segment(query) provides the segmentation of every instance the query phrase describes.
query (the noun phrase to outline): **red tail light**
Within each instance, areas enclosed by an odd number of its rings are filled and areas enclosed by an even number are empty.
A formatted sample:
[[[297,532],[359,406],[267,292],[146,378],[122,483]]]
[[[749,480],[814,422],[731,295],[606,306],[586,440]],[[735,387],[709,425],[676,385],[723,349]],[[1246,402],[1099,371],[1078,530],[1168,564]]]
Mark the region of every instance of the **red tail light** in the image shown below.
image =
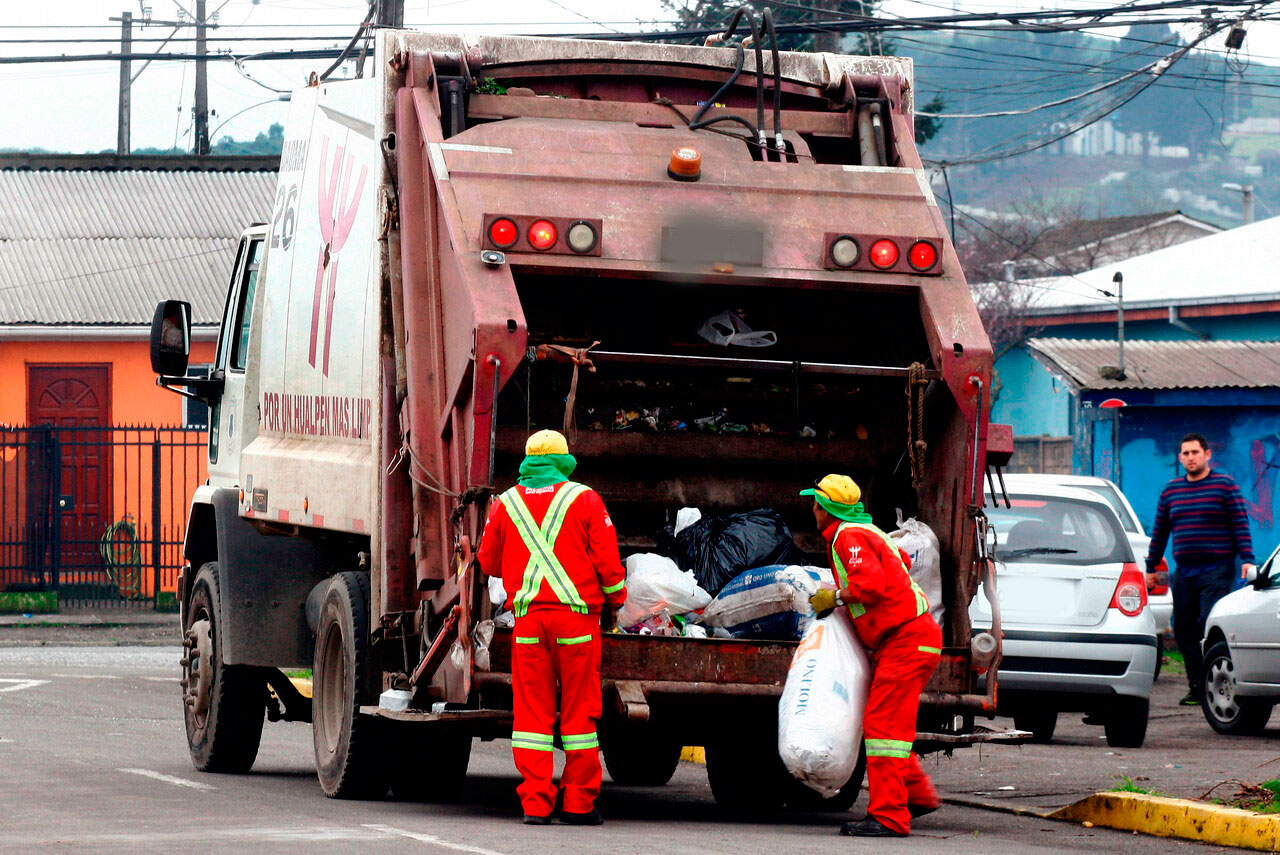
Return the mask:
[[[931,269],[937,262],[938,257],[936,248],[930,243],[926,241],[918,241],[910,247],[908,255],[909,264],[917,271],[925,271]]]
[[[1151,595],[1165,595],[1169,590],[1169,573],[1167,561],[1163,557],[1157,565],[1155,570],[1156,580],[1149,588],[1148,593]]]
[[[519,236],[518,228],[512,220],[504,218],[493,220],[489,228],[489,236],[493,245],[501,249],[506,249],[514,246]]]
[[[898,246],[893,241],[886,239],[879,239],[872,244],[869,255],[872,262],[877,268],[888,269],[897,264],[899,256]]]
[[[551,248],[557,241],[557,231],[554,225],[546,220],[538,220],[529,227],[528,239],[530,244],[537,250],[545,250]]]
[[[1128,562],[1123,565],[1123,569],[1112,598],[1109,608],[1116,608],[1124,615],[1132,617],[1139,615],[1148,603],[1145,576],[1136,563]]]

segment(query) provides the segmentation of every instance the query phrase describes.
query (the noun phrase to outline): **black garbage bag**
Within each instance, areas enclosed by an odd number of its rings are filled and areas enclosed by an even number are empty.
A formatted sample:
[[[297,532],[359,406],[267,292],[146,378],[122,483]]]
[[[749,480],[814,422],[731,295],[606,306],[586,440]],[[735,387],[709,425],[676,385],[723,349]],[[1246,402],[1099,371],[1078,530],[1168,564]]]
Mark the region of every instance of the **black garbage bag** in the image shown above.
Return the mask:
[[[730,581],[747,570],[768,565],[797,563],[802,555],[795,545],[789,528],[777,512],[766,508],[743,513],[721,516],[707,515],[675,536],[673,558],[682,570],[692,570],[700,586],[714,596]]]

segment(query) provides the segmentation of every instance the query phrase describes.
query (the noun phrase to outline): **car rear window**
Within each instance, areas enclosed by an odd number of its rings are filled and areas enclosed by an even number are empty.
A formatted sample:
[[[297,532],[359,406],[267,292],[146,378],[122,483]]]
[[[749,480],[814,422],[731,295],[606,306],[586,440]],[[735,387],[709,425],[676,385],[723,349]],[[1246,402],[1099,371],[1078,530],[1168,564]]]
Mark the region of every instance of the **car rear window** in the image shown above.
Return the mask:
[[[1107,485],[1082,484],[1084,485],[1072,485],[1089,491],[1105,499],[1111,506],[1119,517],[1125,530],[1134,533],[1139,533],[1139,528],[1129,513],[1124,503],[1120,498],[1116,490]]]
[[[1046,563],[1076,565],[1133,561],[1127,540],[1116,516],[1093,503],[1057,497],[1025,496],[1014,495],[1010,497],[1011,508],[1002,505],[986,511],[988,519],[997,532],[997,559],[1011,563]]]

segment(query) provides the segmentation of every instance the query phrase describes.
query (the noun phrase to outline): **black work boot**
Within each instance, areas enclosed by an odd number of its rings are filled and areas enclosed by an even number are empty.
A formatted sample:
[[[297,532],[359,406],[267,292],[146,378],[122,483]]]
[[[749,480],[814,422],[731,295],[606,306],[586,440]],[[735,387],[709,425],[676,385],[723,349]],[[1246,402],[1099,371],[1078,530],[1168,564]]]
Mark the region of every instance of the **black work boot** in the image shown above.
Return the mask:
[[[523,824],[528,825],[549,825],[551,822],[551,816],[526,815],[523,816]]]
[[[585,826],[598,826],[602,825],[604,821],[600,812],[597,808],[593,808],[592,810],[586,813],[578,813],[562,812],[559,818],[561,823],[566,825]]]
[[[845,836],[874,837],[905,837],[909,834],[895,831],[887,827],[871,816],[867,816],[859,822],[846,822],[842,827],[840,833]]]

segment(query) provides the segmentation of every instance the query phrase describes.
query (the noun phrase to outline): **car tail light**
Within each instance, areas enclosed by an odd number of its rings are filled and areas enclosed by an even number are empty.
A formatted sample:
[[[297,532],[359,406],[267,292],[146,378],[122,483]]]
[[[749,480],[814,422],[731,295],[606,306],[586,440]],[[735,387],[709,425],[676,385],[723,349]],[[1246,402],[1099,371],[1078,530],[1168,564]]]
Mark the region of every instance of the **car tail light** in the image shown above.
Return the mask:
[[[1151,595],[1165,595],[1169,590],[1169,577],[1168,564],[1166,559],[1162,558],[1155,568],[1156,581],[1150,587],[1148,593]]]
[[[519,237],[519,232],[517,226],[512,220],[505,218],[500,218],[495,220],[490,224],[488,234],[491,242],[497,249],[507,249],[515,245]]]
[[[1123,568],[1109,607],[1118,609],[1122,614],[1132,617],[1139,615],[1148,604],[1145,576],[1136,563],[1130,562],[1124,564]]]
[[[849,236],[841,236],[831,244],[829,254],[831,262],[839,268],[849,268],[855,265],[860,258],[860,249],[856,240]]]
[[[551,248],[556,242],[558,234],[555,226],[547,220],[537,220],[530,226],[528,236],[529,242],[536,250],[546,250]]]
[[[938,255],[936,247],[928,241],[918,241],[909,248],[908,261],[913,268],[918,271],[925,271],[930,269],[937,263]]]
[[[899,257],[899,251],[897,246],[893,241],[886,239],[881,239],[873,242],[869,254],[872,262],[877,268],[888,269],[897,264]]]

